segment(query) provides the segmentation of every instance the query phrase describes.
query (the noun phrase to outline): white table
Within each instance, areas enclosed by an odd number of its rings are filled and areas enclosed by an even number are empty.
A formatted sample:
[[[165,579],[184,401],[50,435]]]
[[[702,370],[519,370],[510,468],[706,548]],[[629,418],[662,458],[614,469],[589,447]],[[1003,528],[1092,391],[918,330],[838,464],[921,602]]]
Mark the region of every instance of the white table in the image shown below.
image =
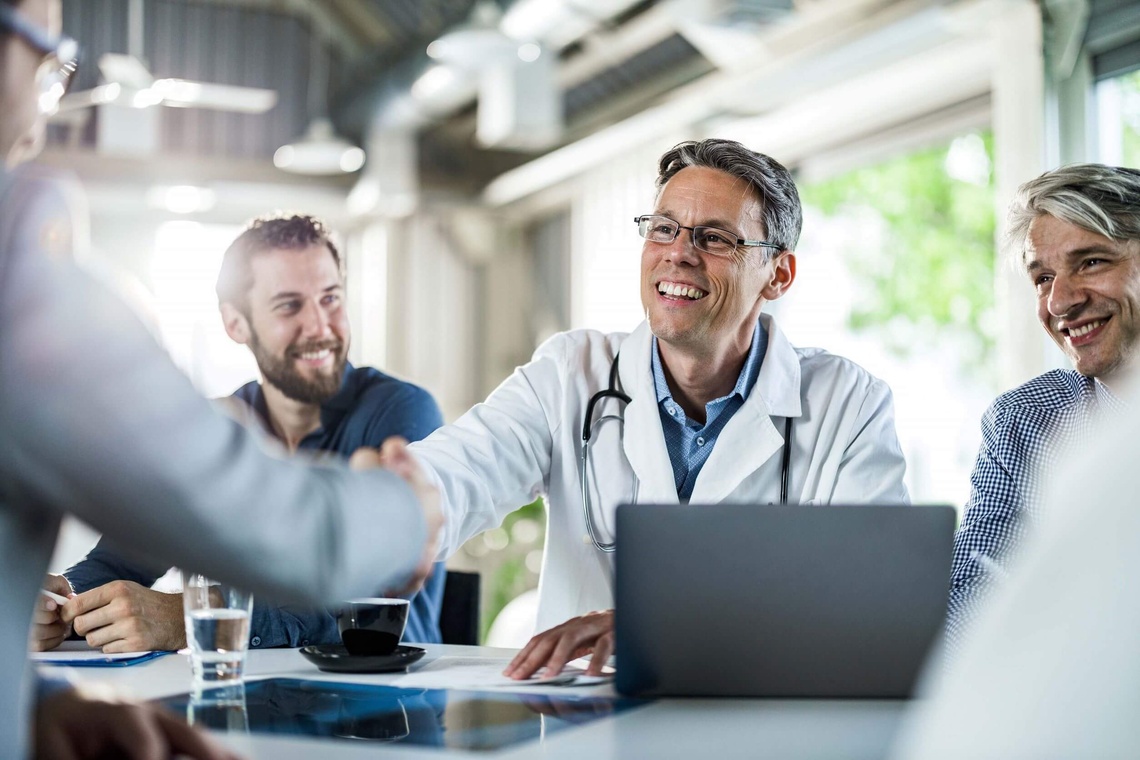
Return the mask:
[[[317,757],[326,760],[383,756],[395,758],[490,757],[496,760],[531,757],[601,760],[612,758],[698,758],[705,760],[728,758],[841,758],[848,760],[884,757],[904,711],[905,701],[875,700],[666,699],[638,709],[557,732],[539,742],[521,743],[493,753],[324,739],[307,739],[288,736],[218,734],[228,743],[251,758],[286,760]],[[169,655],[141,665],[110,669],[76,668],[70,672],[79,680],[107,682],[140,699],[152,699],[186,693],[190,686],[190,667],[185,655]],[[323,673],[293,649],[251,650],[247,666],[247,682],[271,676],[339,682],[389,684],[400,675],[355,675]],[[515,651],[480,647],[425,645],[428,653],[422,664],[444,655],[508,660]],[[575,690],[578,694],[614,695],[611,685]],[[547,693],[566,694],[554,688]]]

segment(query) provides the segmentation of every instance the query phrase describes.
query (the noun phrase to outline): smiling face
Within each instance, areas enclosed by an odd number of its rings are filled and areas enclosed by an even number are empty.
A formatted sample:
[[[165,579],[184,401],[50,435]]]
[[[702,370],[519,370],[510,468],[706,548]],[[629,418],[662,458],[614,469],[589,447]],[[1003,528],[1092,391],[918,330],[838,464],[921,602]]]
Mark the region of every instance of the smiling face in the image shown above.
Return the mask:
[[[746,352],[764,302],[780,297],[794,279],[794,256],[788,251],[765,260],[765,248],[739,248],[729,256],[716,256],[693,248],[690,230],[682,230],[670,245],[645,241],[642,252],[641,275],[641,299],[652,331],[661,344],[697,356]],[[765,239],[761,200],[745,181],[713,168],[690,166],[677,173],[662,187],[653,213],[671,218],[686,227],[702,225],[723,229],[747,240]]]
[[[338,266],[325,244],[315,244],[302,249],[270,249],[251,256],[252,284],[244,312],[231,304],[223,304],[223,316],[227,330],[233,339],[250,346],[265,380],[291,399],[305,403],[320,404],[335,395],[341,386],[350,338],[348,315],[343,303],[344,287]]]
[[[1140,336],[1140,241],[1115,241],[1049,215],[1042,215],[1031,223],[1026,244],[1025,259],[1029,275],[1036,289],[1039,321],[1081,374],[1109,382],[1116,374],[1132,365]]]

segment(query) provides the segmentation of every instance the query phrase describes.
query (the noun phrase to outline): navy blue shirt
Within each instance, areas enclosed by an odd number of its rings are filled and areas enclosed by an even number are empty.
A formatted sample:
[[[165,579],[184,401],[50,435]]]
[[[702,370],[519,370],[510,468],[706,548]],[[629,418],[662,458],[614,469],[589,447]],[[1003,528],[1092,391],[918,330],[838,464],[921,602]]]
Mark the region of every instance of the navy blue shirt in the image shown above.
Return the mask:
[[[399,435],[411,441],[421,440],[443,424],[438,405],[426,390],[368,367],[357,369],[348,364],[340,391],[321,407],[321,426],[300,442],[299,449],[333,452],[346,457],[362,446],[378,447],[388,436]],[[251,628],[250,646],[255,647],[300,646],[341,642],[336,622],[329,610],[273,605],[255,599]],[[82,593],[115,580],[128,580],[149,587],[162,575],[148,565],[126,560],[101,540],[87,557],[64,573],[76,592]],[[403,641],[423,643],[440,643],[439,616],[446,573],[443,563],[437,563],[422,589],[411,600],[409,619]],[[238,389],[233,395],[250,405],[262,419],[266,430],[270,430],[267,405],[260,383],[253,381]]]

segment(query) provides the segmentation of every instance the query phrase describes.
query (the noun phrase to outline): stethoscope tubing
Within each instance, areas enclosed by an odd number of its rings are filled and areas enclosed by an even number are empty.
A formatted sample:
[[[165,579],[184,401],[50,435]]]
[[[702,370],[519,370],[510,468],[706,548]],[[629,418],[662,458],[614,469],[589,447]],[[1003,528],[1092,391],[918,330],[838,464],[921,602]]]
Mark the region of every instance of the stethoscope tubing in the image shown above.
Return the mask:
[[[628,405],[632,401],[631,397],[619,389],[618,366],[620,351],[612,360],[608,386],[592,395],[587,404],[582,432],[582,451],[580,473],[583,512],[588,534],[596,549],[604,553],[613,553],[616,548],[616,541],[604,542],[599,539],[595,529],[589,500],[588,481],[589,450],[595,406],[609,397]],[[792,425],[792,417],[785,417],[784,437],[781,463],[782,467],[781,480],[780,504],[785,506],[788,502]],[[624,416],[606,415],[603,420],[610,417],[624,423]],[[633,501],[637,499],[635,490]]]

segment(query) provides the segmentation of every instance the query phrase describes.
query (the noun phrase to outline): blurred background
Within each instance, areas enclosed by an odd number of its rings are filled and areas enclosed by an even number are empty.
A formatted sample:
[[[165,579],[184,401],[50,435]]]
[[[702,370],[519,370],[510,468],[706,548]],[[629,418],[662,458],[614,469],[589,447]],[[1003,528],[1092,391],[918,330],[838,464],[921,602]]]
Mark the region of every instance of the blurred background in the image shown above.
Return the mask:
[[[277,208],[318,214],[337,230],[347,261],[353,363],[373,365],[429,388],[451,421],[486,395],[552,333],[571,328],[630,331],[639,321],[637,215],[651,210],[656,157],[679,141],[715,136],[736,139],[785,163],[796,175],[806,208],[796,287],[770,309],[796,345],[821,346],[859,362],[892,385],[913,499],[962,506],[980,437],[978,417],[996,394],[1064,361],[1035,322],[1032,288],[998,252],[1005,205],[1018,184],[1058,164],[1089,160],[1140,167],[1140,3],[1123,0],[64,0],[64,30],[85,46],[75,89],[84,96],[54,117],[43,162],[77,173],[92,204],[91,256],[153,320],[171,354],[206,396],[224,395],[257,375],[250,353],[224,336],[213,288],[223,251],[248,218]],[[482,627],[492,644],[517,645],[530,634],[545,527],[538,502],[471,542],[448,564],[483,576]],[[96,539],[84,526],[69,524],[52,565],[57,572],[83,555]]]

